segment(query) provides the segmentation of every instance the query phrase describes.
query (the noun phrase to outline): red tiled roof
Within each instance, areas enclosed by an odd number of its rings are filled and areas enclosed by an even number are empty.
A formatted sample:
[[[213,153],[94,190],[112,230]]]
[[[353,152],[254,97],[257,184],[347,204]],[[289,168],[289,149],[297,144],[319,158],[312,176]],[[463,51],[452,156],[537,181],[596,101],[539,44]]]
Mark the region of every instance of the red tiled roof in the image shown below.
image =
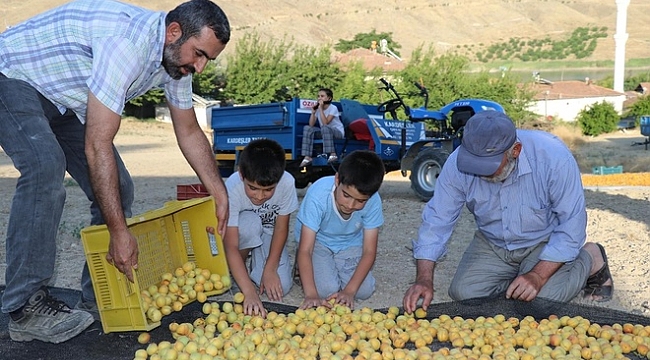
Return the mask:
[[[402,70],[405,66],[405,62],[396,59],[368,49],[358,48],[336,56],[335,61],[343,65],[356,61],[361,61],[364,68],[369,71],[378,67],[385,71],[395,71]]]
[[[597,97],[620,96],[625,94],[607,88],[596,85],[590,82],[580,81],[558,81],[547,84],[543,83],[537,83],[533,84],[531,89],[535,92],[534,99],[538,100],[569,99],[574,98]]]

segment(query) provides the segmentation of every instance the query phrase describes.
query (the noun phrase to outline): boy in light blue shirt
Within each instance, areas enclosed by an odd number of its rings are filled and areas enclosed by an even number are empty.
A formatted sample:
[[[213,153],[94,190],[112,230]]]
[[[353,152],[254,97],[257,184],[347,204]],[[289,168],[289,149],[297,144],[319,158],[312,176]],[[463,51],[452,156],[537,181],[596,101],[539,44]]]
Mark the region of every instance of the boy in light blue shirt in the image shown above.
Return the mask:
[[[321,305],[329,306],[328,300],[334,299],[337,303],[353,307],[355,299],[367,300],[375,290],[375,280],[371,272],[376,256],[379,229],[383,224],[382,201],[377,192],[382,184],[385,171],[382,161],[373,151],[355,151],[346,156],[343,160],[336,175],[319,179],[308,190],[301,204],[296,221],[295,237],[299,242],[296,260],[300,270],[300,278],[305,296],[300,308],[304,309]]]

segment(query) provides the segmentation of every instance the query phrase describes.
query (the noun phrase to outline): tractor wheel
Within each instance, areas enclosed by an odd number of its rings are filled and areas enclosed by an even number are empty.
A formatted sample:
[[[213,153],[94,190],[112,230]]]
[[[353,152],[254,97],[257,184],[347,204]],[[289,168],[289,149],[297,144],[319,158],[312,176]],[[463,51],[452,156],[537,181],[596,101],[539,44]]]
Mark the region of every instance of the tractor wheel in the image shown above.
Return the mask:
[[[428,201],[433,195],[436,181],[449,155],[446,151],[434,148],[430,148],[421,151],[416,157],[412,166],[410,178],[412,188],[418,197],[424,201]]]

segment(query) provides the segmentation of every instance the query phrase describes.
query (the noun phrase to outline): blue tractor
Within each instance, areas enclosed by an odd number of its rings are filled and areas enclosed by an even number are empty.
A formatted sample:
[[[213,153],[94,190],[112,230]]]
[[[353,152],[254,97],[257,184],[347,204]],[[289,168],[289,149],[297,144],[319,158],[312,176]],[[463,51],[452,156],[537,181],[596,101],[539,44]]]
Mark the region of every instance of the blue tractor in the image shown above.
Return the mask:
[[[482,99],[461,99],[450,103],[437,110],[428,110],[429,95],[426,88],[417,82],[413,83],[419,91],[418,95],[424,98],[424,105],[418,108],[412,108],[406,105],[401,96],[389,82],[382,78],[383,89],[392,94],[392,98],[378,106],[378,112],[389,113],[392,119],[397,119],[397,110],[401,108],[408,118],[408,122],[404,121],[401,131],[400,164],[400,170],[403,176],[410,174],[411,186],[416,195],[427,202],[433,195],[436,180],[450,153],[460,145],[464,126],[469,118],[478,112],[486,110],[494,110],[504,112],[503,106],[495,102]],[[415,124],[426,123],[430,125],[431,130],[425,130],[424,136],[409,144],[408,138],[405,134],[409,123]]]
[[[410,176],[411,186],[417,196],[423,200],[429,200],[433,195],[436,180],[448,156],[460,143],[463,127],[468,119],[477,112],[488,110],[504,111],[502,106],[493,101],[478,99],[461,99],[448,104],[437,110],[427,109],[429,95],[426,88],[417,83],[418,94],[424,98],[424,105],[416,109],[406,105],[401,96],[387,80],[382,78],[383,89],[391,94],[391,99],[376,106],[361,103],[346,98],[333,103],[341,111],[341,119],[347,129],[345,139],[334,140],[338,159],[343,159],[347,153],[359,149],[374,150],[382,159],[387,172],[400,171],[403,176]],[[238,154],[248,142],[258,138],[271,138],[277,141],[284,147],[287,158],[287,171],[294,176],[297,188],[302,188],[321,177],[334,174],[338,163],[328,164],[326,156],[318,156],[318,139],[315,143],[315,153],[313,162],[305,167],[300,167],[303,126],[307,124],[314,100],[295,98],[288,102],[218,108],[213,109],[212,120],[214,152],[223,176],[229,176],[236,167]],[[399,120],[397,113],[401,108],[408,120]]]

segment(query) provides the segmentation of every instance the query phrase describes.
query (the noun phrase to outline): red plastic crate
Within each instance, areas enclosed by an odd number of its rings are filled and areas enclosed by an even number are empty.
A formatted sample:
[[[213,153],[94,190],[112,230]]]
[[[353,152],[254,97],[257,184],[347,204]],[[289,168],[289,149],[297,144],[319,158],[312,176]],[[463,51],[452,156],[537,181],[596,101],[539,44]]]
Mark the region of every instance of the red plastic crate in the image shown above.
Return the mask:
[[[186,184],[184,185],[177,185],[177,200],[185,200],[204,197],[210,196],[206,189],[202,184]]]

